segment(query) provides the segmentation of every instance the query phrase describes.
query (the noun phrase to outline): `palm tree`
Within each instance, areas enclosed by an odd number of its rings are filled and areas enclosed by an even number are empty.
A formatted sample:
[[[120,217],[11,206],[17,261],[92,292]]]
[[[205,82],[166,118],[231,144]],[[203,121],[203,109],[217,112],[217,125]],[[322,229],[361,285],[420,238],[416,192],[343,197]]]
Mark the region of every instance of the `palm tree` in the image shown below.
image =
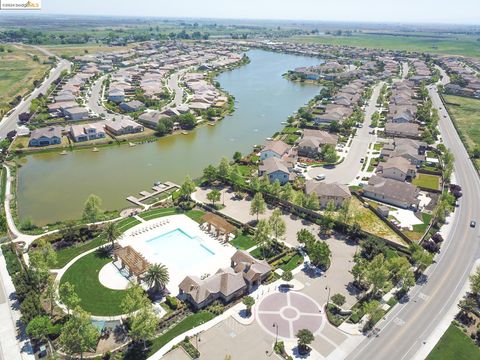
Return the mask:
[[[168,269],[165,265],[161,264],[155,264],[150,266],[144,278],[144,279],[150,289],[153,287],[153,292],[156,293],[165,288],[169,281],[169,274]]]
[[[104,231],[105,239],[111,243],[111,247],[113,250],[115,241],[120,235],[120,232],[115,223],[113,222],[108,222],[105,227]]]

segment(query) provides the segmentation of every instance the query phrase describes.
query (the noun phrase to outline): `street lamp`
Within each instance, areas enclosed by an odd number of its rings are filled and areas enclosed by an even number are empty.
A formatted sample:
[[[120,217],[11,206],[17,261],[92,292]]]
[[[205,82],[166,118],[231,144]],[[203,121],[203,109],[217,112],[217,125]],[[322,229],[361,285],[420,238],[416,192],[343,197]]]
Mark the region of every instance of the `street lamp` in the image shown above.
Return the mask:
[[[274,346],[270,353],[269,352],[268,350],[265,351],[266,355],[270,357],[274,352],[275,350],[275,348],[278,342],[278,337],[279,327],[277,322],[273,322],[272,327],[276,329],[276,334]]]
[[[326,284],[325,290],[329,289],[328,290],[327,303],[327,310],[328,308],[329,301],[330,297],[330,287],[327,285]]]

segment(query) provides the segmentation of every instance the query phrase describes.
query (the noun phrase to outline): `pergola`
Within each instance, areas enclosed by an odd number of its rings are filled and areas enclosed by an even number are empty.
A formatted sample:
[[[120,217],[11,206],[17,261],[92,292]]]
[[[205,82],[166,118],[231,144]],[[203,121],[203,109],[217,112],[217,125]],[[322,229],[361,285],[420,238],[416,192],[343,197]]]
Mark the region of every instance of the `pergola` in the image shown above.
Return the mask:
[[[223,218],[215,214],[211,213],[207,213],[202,217],[202,222],[207,223],[207,228],[210,233],[212,226],[214,227],[218,238],[221,234],[225,236],[225,241],[228,241],[228,235],[235,232],[236,228],[235,226],[231,224]]]
[[[129,245],[125,247],[117,247],[114,251],[114,257],[115,261],[120,260],[122,269],[126,267],[128,270],[130,276],[134,275],[139,283],[142,276],[150,267],[150,263],[138,252],[134,248]]]

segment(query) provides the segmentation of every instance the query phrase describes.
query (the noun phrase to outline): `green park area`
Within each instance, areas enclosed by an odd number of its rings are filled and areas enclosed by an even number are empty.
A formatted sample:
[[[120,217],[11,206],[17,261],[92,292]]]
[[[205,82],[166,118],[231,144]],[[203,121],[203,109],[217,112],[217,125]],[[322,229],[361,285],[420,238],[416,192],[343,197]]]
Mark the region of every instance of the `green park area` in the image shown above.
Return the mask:
[[[73,44],[51,45],[47,45],[41,46],[50,51],[58,56],[68,57],[72,57],[77,56],[88,54],[93,54],[101,52],[113,52],[127,50],[132,46],[111,46],[104,44],[90,43],[85,44]]]
[[[442,36],[434,34],[403,34],[397,33],[391,34],[385,33],[381,34],[363,33],[354,33],[350,36],[325,35],[323,36],[316,35],[308,36],[297,36],[287,39],[290,41],[304,43],[317,43],[331,45],[342,45],[390,50],[425,52],[436,54],[461,55],[465,56],[480,57],[480,48],[478,45],[477,37],[469,36]]]
[[[470,338],[457,327],[454,325],[450,325],[450,326],[429,355],[428,354],[427,360],[448,360],[450,359],[463,360],[480,359],[480,348],[474,344]]]
[[[471,154],[476,149],[480,149],[480,100],[476,99],[448,95],[444,95],[444,98],[447,104],[449,113],[451,114],[462,139],[468,150]],[[477,166],[480,166],[480,159],[476,159]]]
[[[49,59],[39,51],[31,47],[16,45],[0,45],[0,117],[10,108],[9,104],[15,97],[19,95],[23,97],[34,88],[34,81],[42,79],[48,69],[50,68],[51,64],[43,63]]]

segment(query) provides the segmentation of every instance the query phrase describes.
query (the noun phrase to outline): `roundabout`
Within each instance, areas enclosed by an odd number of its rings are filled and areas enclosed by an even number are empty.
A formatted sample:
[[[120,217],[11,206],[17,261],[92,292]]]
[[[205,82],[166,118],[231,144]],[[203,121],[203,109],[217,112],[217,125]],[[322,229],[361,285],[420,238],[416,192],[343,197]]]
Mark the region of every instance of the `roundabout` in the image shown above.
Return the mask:
[[[326,322],[322,309],[314,300],[306,295],[295,292],[290,292],[282,293],[278,292],[264,297],[258,305],[256,312],[258,321],[261,327],[268,333],[275,336],[286,339],[293,339],[299,330],[304,329],[308,329],[314,334],[320,331]]]

